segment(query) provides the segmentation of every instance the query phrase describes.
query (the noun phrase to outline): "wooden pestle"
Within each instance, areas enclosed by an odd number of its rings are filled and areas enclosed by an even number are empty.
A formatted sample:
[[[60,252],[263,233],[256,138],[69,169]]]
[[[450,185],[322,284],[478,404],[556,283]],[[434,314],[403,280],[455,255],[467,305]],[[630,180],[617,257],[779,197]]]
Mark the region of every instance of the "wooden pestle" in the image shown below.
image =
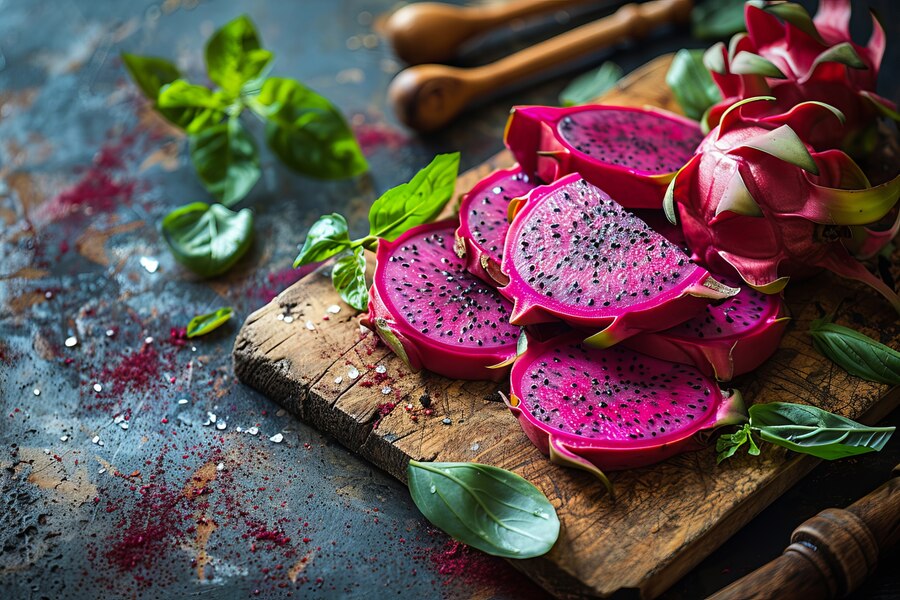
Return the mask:
[[[566,8],[592,0],[514,0],[509,2],[463,7],[434,2],[420,2],[404,6],[392,14],[385,23],[384,32],[399,58],[411,64],[436,63],[443,62],[455,56],[460,46],[466,41],[477,35],[507,24],[512,21]]]
[[[626,38],[641,38],[661,24],[688,20],[692,4],[692,0],[653,0],[645,3],[624,5],[612,15],[582,26],[487,65],[466,69],[431,64],[411,67],[399,73],[391,83],[388,90],[389,99],[399,119],[413,129],[423,132],[433,131],[447,124],[473,100],[537,74],[570,60],[576,59]]]
[[[790,544],[781,556],[716,593],[709,600],[755,600],[793,598],[812,600],[840,598],[855,590],[875,570],[880,550],[889,548],[900,541],[900,464],[893,469],[892,479],[845,509],[827,509],[803,523],[793,533]]]

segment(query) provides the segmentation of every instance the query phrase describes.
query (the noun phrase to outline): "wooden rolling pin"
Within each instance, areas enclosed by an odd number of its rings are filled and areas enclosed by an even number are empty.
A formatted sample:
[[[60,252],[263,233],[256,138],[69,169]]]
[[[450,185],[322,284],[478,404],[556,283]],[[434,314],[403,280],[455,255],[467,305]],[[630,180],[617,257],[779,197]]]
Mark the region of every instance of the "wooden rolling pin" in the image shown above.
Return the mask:
[[[413,129],[423,132],[433,131],[447,124],[474,100],[521,81],[568,61],[576,59],[627,38],[641,38],[660,24],[685,21],[689,18],[692,0],[653,0],[642,4],[626,4],[610,16],[582,26],[487,65],[468,69],[463,69],[439,65],[421,65],[408,68],[397,75],[388,88],[389,99],[399,119]]]
[[[800,525],[793,533],[790,544],[780,557],[735,582],[711,596],[711,600],[753,600],[797,598],[812,600],[840,598],[855,590],[875,570],[880,550],[888,549],[900,541],[900,464],[893,469],[892,479],[845,509],[827,509]]]
[[[509,2],[486,5],[462,7],[435,2],[420,2],[404,6],[392,14],[385,24],[383,32],[400,58],[410,64],[439,63],[454,57],[463,43],[475,36],[504,25],[508,25],[512,21],[563,9],[593,0],[513,0]]]

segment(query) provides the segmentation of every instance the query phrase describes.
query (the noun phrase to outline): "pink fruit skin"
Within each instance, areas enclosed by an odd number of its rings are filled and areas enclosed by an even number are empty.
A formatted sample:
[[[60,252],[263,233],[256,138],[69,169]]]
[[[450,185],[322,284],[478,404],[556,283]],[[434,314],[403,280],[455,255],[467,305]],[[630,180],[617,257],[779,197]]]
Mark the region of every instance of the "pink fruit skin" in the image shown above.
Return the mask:
[[[715,307],[709,307],[709,312],[716,316],[715,324],[724,330],[724,335],[698,337],[690,334],[692,324],[704,318],[703,314],[684,324],[668,330],[643,334],[624,340],[624,345],[641,353],[668,361],[694,365],[702,372],[721,381],[728,381],[735,377],[755,370],[776,351],[790,319],[784,315],[784,306],[780,295],[764,295],[765,307],[759,319],[751,328],[739,331],[729,332],[728,325],[722,317],[735,299],[743,299],[749,295],[762,296],[750,288],[745,286],[738,295]],[[729,280],[725,284],[734,285]]]
[[[387,263],[394,250],[413,238],[436,232],[445,232],[448,242],[447,258],[461,265],[462,261],[452,252],[452,243],[456,222],[447,220],[429,224],[410,229],[393,242],[380,241],[376,255],[376,268],[370,293],[368,315],[361,320],[363,325],[376,332],[388,346],[398,353],[391,339],[391,335],[398,341],[407,357],[410,368],[414,371],[425,369],[452,379],[500,381],[509,371],[508,367],[490,368],[515,356],[518,337],[517,328],[509,343],[501,346],[472,347],[439,341],[426,335],[408,323],[392,316],[403,312],[378,290],[387,286],[385,268],[378,267]],[[497,293],[481,281],[469,276],[483,288],[493,294]],[[500,323],[499,327],[511,327],[505,323]]]
[[[499,262],[508,226],[507,213],[508,202],[504,200],[524,196],[536,185],[533,179],[529,177],[517,165],[509,169],[497,170],[480,181],[462,198],[460,206],[460,224],[456,232],[456,253],[461,257],[465,257],[467,270],[492,285],[505,285],[506,280],[500,271]],[[478,207],[487,196],[493,202],[489,210]],[[474,219],[486,216],[493,221],[482,225],[473,222]],[[498,246],[496,253],[490,249],[492,245]]]
[[[641,332],[667,329],[700,313],[711,300],[718,300],[734,294],[736,289],[717,294],[708,286],[718,284],[705,269],[685,262],[684,272],[677,285],[651,296],[647,300],[619,309],[582,306],[572,307],[546,297],[525,282],[529,275],[520,273],[516,258],[520,232],[530,226],[529,218],[545,201],[553,199],[554,194],[566,192],[577,193],[580,185],[592,187],[601,201],[610,199],[604,192],[584,182],[578,173],[561,178],[551,185],[535,188],[520,206],[507,235],[502,267],[503,272],[509,277],[508,285],[500,289],[501,293],[513,301],[515,306],[511,322],[518,325],[531,325],[560,319],[574,326],[602,331],[594,343],[599,347],[604,347]]]
[[[521,406],[523,376],[533,361],[544,355],[547,349],[559,344],[576,343],[581,337],[577,334],[571,334],[543,343],[529,342],[528,349],[516,360],[511,373],[511,396],[506,402],[509,409],[518,420],[529,440],[544,454],[550,456],[552,461],[561,465],[591,470],[589,464],[604,471],[623,470],[642,467],[660,462],[678,454],[701,449],[706,446],[712,431],[719,427],[745,422],[746,418],[742,399],[738,391],[733,391],[729,397],[714,385],[710,386],[714,394],[719,393],[713,408],[703,418],[692,421],[690,428],[680,432],[676,439],[666,439],[660,442],[655,439],[635,440],[612,440],[592,439],[549,427]],[[599,353],[616,351],[612,350],[594,350]]]
[[[587,180],[605,191],[626,208],[660,208],[666,188],[675,171],[688,160],[703,136],[697,123],[683,117],[665,112],[628,107],[596,105],[564,108],[537,106],[519,106],[513,108],[505,130],[505,142],[526,172],[536,174],[542,181],[551,182],[567,174],[579,173]],[[602,115],[622,115],[642,122],[638,125],[624,125],[617,129],[618,134],[629,137],[623,144],[634,144],[634,153],[642,160],[657,159],[665,163],[658,169],[642,169],[628,166],[626,157],[621,165],[602,161],[576,149],[560,131],[560,123],[568,117],[585,118],[592,112]],[[679,146],[676,156],[662,157],[662,146],[668,144]],[[609,144],[613,136],[605,132],[599,137]]]

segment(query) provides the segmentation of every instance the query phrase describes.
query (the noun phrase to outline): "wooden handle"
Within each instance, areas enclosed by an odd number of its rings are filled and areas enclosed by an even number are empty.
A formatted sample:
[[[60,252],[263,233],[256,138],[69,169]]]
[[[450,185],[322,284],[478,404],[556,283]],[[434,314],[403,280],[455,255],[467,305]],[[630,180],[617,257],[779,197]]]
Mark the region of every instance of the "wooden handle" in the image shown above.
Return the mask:
[[[781,556],[711,596],[711,600],[731,600],[797,598],[808,600],[823,600],[843,597],[859,587],[866,577],[876,569],[879,550],[888,549],[900,540],[900,464],[892,472],[893,478],[866,496],[845,509],[827,509],[800,525],[793,533],[790,544]]]
[[[469,70],[438,65],[420,65],[403,70],[392,82],[388,90],[389,98],[399,119],[413,129],[424,132],[435,130],[447,124],[473,100],[557,66],[566,61],[578,58],[624,39],[642,37],[658,25],[669,22],[686,20],[690,13],[692,0],[654,0],[641,4],[626,4],[612,15],[580,27],[487,65]]]
[[[404,6],[391,15],[385,24],[384,33],[401,59],[411,64],[436,63],[443,62],[455,56],[460,46],[466,41],[477,35],[506,24],[513,20],[538,15],[584,3],[591,0],[514,0],[510,2],[478,6],[462,7],[433,2],[420,2]]]

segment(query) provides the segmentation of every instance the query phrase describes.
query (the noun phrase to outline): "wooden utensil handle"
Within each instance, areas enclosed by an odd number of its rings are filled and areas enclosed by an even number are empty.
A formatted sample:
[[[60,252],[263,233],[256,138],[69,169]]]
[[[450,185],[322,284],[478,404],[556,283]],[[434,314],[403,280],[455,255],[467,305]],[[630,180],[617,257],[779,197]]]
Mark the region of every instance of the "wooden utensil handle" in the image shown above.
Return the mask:
[[[794,598],[809,600],[840,598],[855,590],[876,567],[880,550],[889,548],[900,541],[900,464],[894,470],[892,479],[845,509],[827,509],[800,525],[793,533],[790,544],[781,556],[711,596],[709,600],[732,600]]]

